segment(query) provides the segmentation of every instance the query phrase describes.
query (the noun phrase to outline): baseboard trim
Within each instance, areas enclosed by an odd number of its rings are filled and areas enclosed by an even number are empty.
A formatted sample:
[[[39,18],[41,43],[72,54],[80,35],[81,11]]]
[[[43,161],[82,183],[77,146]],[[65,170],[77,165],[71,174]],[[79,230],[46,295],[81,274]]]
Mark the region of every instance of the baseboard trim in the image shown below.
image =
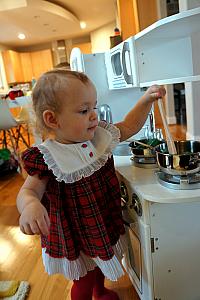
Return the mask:
[[[200,136],[195,136],[190,133],[187,131],[186,134],[186,140],[193,140],[200,141]]]
[[[176,116],[172,116],[174,117],[167,117],[167,121],[169,125],[172,125],[177,123]]]

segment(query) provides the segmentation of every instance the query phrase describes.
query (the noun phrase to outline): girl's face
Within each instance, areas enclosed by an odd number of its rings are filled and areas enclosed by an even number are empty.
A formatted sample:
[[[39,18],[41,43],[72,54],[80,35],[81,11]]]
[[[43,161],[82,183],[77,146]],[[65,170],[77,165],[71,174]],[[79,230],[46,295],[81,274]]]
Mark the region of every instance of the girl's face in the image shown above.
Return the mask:
[[[61,113],[57,114],[58,127],[55,132],[55,137],[57,141],[65,144],[72,143],[82,142],[90,140],[94,137],[95,130],[98,124],[98,120],[96,110],[97,101],[97,97],[96,90],[94,86],[90,81],[86,83],[81,82],[80,80],[75,78],[71,78],[69,84],[68,88],[60,94],[62,97],[62,108]]]

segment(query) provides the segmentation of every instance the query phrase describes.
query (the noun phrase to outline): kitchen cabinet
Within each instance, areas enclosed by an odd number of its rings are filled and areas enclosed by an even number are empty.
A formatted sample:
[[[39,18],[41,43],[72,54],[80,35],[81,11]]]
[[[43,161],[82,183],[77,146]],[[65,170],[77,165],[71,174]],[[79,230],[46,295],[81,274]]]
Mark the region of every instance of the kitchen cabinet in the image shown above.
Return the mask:
[[[79,44],[74,44],[73,47],[76,47],[80,49],[82,53],[87,54],[91,54],[92,52],[92,50],[91,43],[81,43]]]
[[[5,69],[6,77],[8,83],[21,82],[25,81],[24,80],[20,55],[21,54],[17,52],[12,50],[7,50],[2,52],[3,61]]]
[[[3,60],[6,74],[6,77],[8,84],[16,82],[30,82],[33,78],[37,79],[43,73],[53,68],[53,62],[50,48],[45,50],[38,51],[32,52],[26,52],[22,53],[10,50],[2,51]]]
[[[155,0],[125,0],[127,1],[122,0],[118,0],[117,2],[119,18],[120,27],[122,35],[123,40],[127,39],[129,37],[134,35],[140,31],[147,27],[153,23],[158,20],[157,5],[157,1]]]
[[[158,20],[158,16],[157,1],[155,0],[141,0],[143,1],[137,0],[137,1],[135,0],[136,4],[134,5],[137,7],[137,11],[139,27],[139,31],[143,30],[144,29],[152,24]]]
[[[21,62],[22,66],[23,75],[24,79],[24,82],[28,82],[32,80],[33,75],[32,68],[31,53],[27,53],[29,52],[25,53],[20,53]]]
[[[51,50],[47,49],[48,50],[45,50],[33,52],[30,53],[31,57],[32,69],[32,77],[35,77],[33,78],[38,79],[41,74],[47,71],[52,69],[53,67],[52,55]]]

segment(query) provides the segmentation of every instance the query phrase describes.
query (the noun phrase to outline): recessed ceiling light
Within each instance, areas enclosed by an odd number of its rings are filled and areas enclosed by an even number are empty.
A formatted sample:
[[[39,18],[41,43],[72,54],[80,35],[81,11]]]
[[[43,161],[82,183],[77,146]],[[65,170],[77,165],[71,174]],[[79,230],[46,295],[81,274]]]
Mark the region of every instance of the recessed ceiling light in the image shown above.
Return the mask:
[[[87,28],[86,27],[86,23],[83,21],[81,21],[80,24],[81,29]]]
[[[19,33],[18,36],[18,38],[22,40],[25,39],[25,34],[21,33]]]

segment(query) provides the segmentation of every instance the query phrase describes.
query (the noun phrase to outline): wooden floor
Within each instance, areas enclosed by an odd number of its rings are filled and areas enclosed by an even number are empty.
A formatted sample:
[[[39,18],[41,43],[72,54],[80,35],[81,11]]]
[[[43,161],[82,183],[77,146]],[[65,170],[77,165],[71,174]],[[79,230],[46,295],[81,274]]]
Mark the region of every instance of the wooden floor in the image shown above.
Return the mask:
[[[42,264],[40,242],[38,236],[27,236],[21,233],[18,226],[18,221],[19,215],[16,208],[16,196],[24,180],[20,174],[16,174],[9,178],[0,178],[0,280],[25,280],[29,282],[31,286],[30,294],[28,300],[70,300],[70,291],[72,282],[67,280],[61,275],[48,276],[45,272]],[[117,282],[106,281],[106,286],[116,291],[118,294],[121,300],[139,300],[137,295],[127,275],[126,275]],[[181,126],[170,126],[170,130],[174,138],[178,140],[185,139],[185,128]]]

